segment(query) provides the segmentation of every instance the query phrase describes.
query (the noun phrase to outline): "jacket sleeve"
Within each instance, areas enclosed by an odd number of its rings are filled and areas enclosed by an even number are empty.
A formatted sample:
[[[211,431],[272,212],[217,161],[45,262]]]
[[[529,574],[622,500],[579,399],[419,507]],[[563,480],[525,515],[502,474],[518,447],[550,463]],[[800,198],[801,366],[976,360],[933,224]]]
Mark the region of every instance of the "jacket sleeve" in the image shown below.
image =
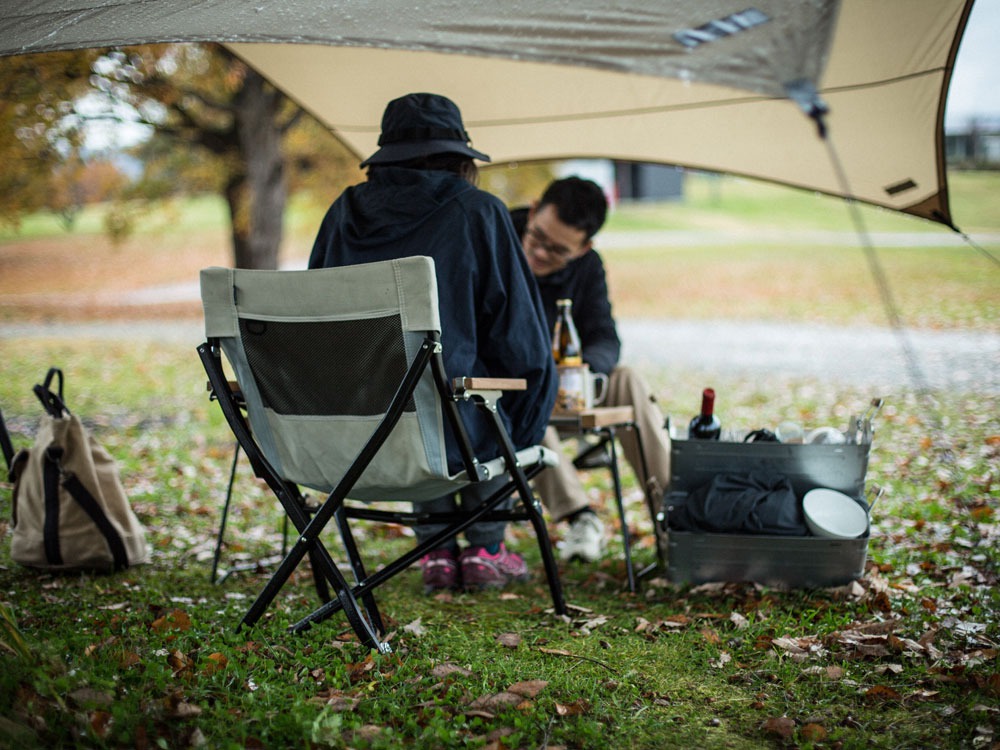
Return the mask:
[[[506,377],[526,378],[527,391],[505,393],[499,404],[508,424],[515,447],[521,448],[541,442],[554,406],[558,385],[557,371],[551,355],[549,339],[541,321],[545,320],[540,296],[508,214],[499,203],[494,216],[485,223],[484,231],[492,237],[491,269],[480,280],[484,291],[479,305],[482,312],[480,332],[482,360],[490,374]]]
[[[592,371],[608,374],[614,369],[620,358],[621,344],[614,321],[603,262],[593,249],[577,262],[587,263],[580,269],[579,286],[575,291],[573,303],[574,321],[580,335],[584,361],[589,365]]]

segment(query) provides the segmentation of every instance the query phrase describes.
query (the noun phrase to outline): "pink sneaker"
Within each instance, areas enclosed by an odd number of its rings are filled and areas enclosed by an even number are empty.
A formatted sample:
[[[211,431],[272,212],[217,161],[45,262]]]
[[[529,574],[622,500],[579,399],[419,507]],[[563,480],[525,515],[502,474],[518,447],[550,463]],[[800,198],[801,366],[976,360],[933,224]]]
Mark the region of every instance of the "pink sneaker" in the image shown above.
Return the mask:
[[[458,559],[454,550],[450,549],[440,549],[429,552],[420,559],[425,595],[439,590],[459,588],[459,570]]]
[[[526,563],[520,555],[508,551],[502,542],[499,550],[496,554],[490,554],[485,547],[471,547],[462,551],[460,555],[461,574],[464,587],[469,589],[500,588],[512,581],[525,581],[531,579]]]

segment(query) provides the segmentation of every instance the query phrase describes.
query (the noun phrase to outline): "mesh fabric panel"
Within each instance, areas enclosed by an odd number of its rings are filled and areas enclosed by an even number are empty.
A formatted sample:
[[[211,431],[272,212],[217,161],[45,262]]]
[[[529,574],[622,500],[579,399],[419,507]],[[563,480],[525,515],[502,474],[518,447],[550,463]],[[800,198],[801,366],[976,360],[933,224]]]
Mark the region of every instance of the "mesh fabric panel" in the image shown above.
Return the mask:
[[[371,416],[384,414],[408,367],[399,315],[377,318],[340,321],[268,321],[240,318],[240,331],[244,349],[265,406],[285,415],[340,415]],[[415,405],[411,396],[405,411],[415,411]]]

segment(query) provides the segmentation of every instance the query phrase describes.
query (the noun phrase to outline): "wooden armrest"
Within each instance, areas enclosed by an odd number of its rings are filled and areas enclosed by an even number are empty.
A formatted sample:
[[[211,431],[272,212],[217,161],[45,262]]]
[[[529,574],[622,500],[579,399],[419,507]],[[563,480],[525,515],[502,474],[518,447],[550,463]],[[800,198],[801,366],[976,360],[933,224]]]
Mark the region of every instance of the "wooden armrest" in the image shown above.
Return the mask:
[[[518,390],[522,391],[527,389],[526,379],[514,378],[465,377],[458,377],[453,379],[453,388],[457,391],[464,390],[468,391],[481,390]]]

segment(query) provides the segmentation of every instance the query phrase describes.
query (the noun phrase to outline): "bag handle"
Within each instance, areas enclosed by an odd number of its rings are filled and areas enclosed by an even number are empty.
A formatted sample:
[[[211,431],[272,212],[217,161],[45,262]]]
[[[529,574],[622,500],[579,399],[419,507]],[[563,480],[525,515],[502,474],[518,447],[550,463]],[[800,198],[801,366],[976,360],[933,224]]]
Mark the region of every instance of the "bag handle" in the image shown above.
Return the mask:
[[[47,413],[54,418],[61,418],[64,413],[71,413],[64,403],[63,392],[63,374],[61,369],[53,367],[49,369],[43,383],[34,385],[33,390]],[[58,379],[58,393],[52,392],[51,385],[54,378]]]

